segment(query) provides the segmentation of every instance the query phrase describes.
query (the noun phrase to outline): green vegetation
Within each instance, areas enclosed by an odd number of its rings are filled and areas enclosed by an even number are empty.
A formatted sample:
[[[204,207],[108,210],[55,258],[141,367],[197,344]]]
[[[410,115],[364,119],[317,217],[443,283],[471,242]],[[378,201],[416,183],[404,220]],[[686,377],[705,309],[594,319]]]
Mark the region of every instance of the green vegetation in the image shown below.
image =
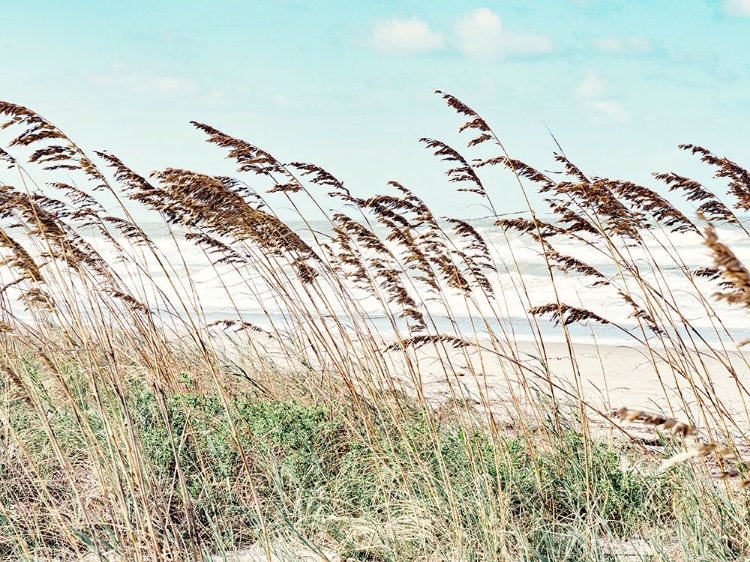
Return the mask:
[[[100,403],[87,393],[78,394],[72,404],[52,400],[35,370],[28,369],[29,385],[46,404],[47,418],[41,420],[27,400],[5,400],[10,406],[6,434],[27,462],[3,465],[3,491],[3,553],[8,556],[44,548],[84,548],[96,544],[119,552],[117,523],[107,519],[105,484],[95,478],[108,472],[123,446],[107,438],[107,427],[127,433],[144,491],[130,490],[133,495],[144,493],[168,527],[164,539],[184,544],[194,540],[209,552],[221,552],[262,540],[262,530],[253,497],[260,496],[266,533],[275,540],[297,541],[301,538],[354,560],[419,560],[440,551],[447,557],[545,559],[591,557],[590,542],[601,540],[601,532],[616,544],[670,522],[677,491],[674,480],[621,466],[621,455],[600,442],[587,442],[574,422],[558,433],[552,427],[538,428],[533,437],[510,431],[495,434],[467,427],[460,421],[462,405],[437,413],[402,398],[398,420],[381,416],[385,404],[367,403],[361,411],[346,401],[315,403],[321,397],[303,396],[281,400],[242,391],[221,396],[194,392],[188,378],[178,385],[174,394],[160,396],[137,379],[121,388],[128,421],[114,422],[120,415],[116,392],[102,393]],[[42,516],[41,506],[56,510],[70,531],[67,546],[56,533],[61,521]],[[69,388],[86,388],[86,379],[76,372],[65,381]],[[124,458],[117,468],[134,478],[135,470]]]

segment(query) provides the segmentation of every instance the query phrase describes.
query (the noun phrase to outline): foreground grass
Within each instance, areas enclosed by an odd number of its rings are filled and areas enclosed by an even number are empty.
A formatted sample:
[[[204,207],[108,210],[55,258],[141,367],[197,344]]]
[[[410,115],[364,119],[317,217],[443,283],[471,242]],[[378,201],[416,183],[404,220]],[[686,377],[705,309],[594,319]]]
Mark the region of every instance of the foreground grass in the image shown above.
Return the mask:
[[[94,387],[96,379],[70,367],[63,378],[54,380],[31,359],[3,396],[4,447],[0,462],[4,486],[0,490],[0,554],[5,558],[71,558],[97,552],[104,559],[151,559],[155,553],[175,559],[221,556],[252,545],[298,544],[322,557],[349,560],[619,560],[639,551],[643,560],[734,560],[746,549],[747,508],[724,490],[707,484],[684,467],[679,476],[654,474],[655,461],[621,443],[585,437],[572,416],[562,423],[492,431],[472,421],[461,403],[430,410],[402,395],[384,394],[358,401],[308,390],[290,392],[294,381],[279,381],[282,394],[247,383],[232,383],[213,390],[197,375],[182,374],[169,391],[131,375],[117,388]]]

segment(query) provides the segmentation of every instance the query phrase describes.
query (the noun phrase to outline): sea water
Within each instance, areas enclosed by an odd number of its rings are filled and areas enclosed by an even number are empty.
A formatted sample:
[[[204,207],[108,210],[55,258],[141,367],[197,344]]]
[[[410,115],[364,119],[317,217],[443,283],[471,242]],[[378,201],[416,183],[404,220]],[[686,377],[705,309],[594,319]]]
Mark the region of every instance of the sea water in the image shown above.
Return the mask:
[[[647,338],[658,345],[658,338],[646,328],[645,333],[633,314],[633,309],[617,292],[624,291],[645,309],[648,302],[659,302],[658,324],[709,343],[750,338],[750,310],[716,301],[713,294],[720,289],[717,281],[688,277],[685,271],[713,266],[712,257],[698,232],[676,233],[661,229],[642,232],[643,245],[624,240],[617,243],[617,251],[638,271],[639,283],[599,240],[582,241],[559,236],[550,240],[557,251],[594,267],[609,281],[609,285],[596,285],[597,278],[553,270],[552,278],[539,244],[529,236],[501,230],[490,220],[470,222],[486,241],[494,270],[484,270],[493,290],[489,298],[480,290],[470,297],[443,285],[438,296],[404,275],[404,281],[422,313],[427,316],[430,333],[443,333],[485,338],[494,335],[505,339],[530,340],[540,331],[549,342],[565,338],[562,328],[546,317],[534,321],[527,312],[530,307],[559,302],[591,311],[612,323],[607,325],[596,322],[575,323],[566,327],[569,334],[578,341],[617,344]],[[318,278],[318,291],[306,291],[288,270],[283,272],[279,259],[276,272],[252,264],[217,264],[218,255],[210,255],[185,237],[185,230],[160,223],[142,223],[141,227],[153,242],[159,259],[145,246],[133,246],[129,240],[112,230],[116,239],[136,260],[124,260],[105,237],[89,231],[84,238],[112,265],[133,293],[164,319],[197,314],[204,323],[240,319],[263,329],[306,330],[305,323],[326,322],[356,331],[351,323],[365,321],[384,338],[394,331],[392,317],[401,309],[344,280],[353,301],[343,301],[335,295],[339,291],[324,275]],[[743,262],[750,265],[750,245],[747,233],[737,226],[718,226],[719,239],[731,248]],[[313,234],[304,222],[286,223],[309,244],[320,252],[319,242],[330,241],[330,227],[323,223],[312,223]],[[0,281],[4,285],[12,281],[13,272],[4,267],[0,269]],[[26,317],[21,306],[11,303],[14,316]],[[650,293],[642,289],[643,280],[654,288]],[[395,244],[388,244],[397,256],[401,250]],[[397,321],[397,329],[406,330],[405,321]],[[352,314],[351,303],[356,302],[357,314]],[[281,281],[267,281],[274,274]],[[376,231],[383,239],[388,231]],[[665,295],[661,302],[654,292]]]

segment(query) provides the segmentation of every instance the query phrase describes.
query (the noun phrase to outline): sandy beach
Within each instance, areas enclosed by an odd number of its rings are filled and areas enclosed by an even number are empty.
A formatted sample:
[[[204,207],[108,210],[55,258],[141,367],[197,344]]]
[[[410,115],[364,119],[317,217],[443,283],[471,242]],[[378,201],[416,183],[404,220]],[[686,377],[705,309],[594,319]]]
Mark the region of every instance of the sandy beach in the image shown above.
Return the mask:
[[[524,401],[524,388],[535,388],[544,393],[550,392],[550,380],[557,398],[572,405],[580,395],[588,405],[588,414],[596,418],[599,413],[608,415],[620,407],[639,409],[690,419],[699,427],[724,427],[722,420],[732,419],[732,433],[744,432],[750,425],[746,404],[748,396],[743,388],[750,386],[749,352],[731,348],[720,354],[707,349],[680,355],[660,349],[634,346],[579,343],[573,345],[573,362],[568,346],[560,342],[544,344],[550,376],[548,380],[539,347],[530,341],[514,344],[515,352],[505,357],[487,349],[464,348],[450,351],[441,357],[431,346],[422,347],[416,354],[423,396],[437,408],[458,398],[479,405],[487,404],[495,415],[502,418],[512,417],[515,407],[508,409],[515,400]],[[414,383],[403,375],[399,380],[406,391],[416,392]],[[704,407],[700,409],[696,396],[700,396]]]

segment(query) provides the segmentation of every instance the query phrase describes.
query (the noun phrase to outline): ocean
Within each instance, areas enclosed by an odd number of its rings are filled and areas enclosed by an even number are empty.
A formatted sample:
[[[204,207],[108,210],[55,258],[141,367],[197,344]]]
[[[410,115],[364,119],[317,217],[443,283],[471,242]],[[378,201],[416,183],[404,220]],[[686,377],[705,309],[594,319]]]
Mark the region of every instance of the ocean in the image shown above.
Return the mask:
[[[750,337],[750,311],[719,302],[712,296],[719,288],[717,280],[686,276],[686,271],[712,266],[712,259],[699,234],[653,230],[642,233],[644,245],[622,242],[616,250],[638,271],[639,282],[624,270],[623,259],[613,259],[613,251],[599,243],[552,239],[555,249],[595,268],[609,281],[607,285],[595,285],[597,279],[575,273],[554,272],[554,286],[538,243],[529,236],[502,230],[487,220],[470,222],[486,241],[494,268],[484,270],[494,294],[488,298],[481,290],[469,298],[460,292],[443,286],[439,294],[426,291],[417,281],[411,287],[413,273],[405,280],[420,312],[427,316],[431,333],[458,333],[467,337],[486,338],[493,334],[506,339],[532,340],[538,330],[547,341],[562,341],[565,337],[561,327],[547,317],[532,323],[527,309],[555,302],[555,291],[562,303],[591,311],[612,324],[590,322],[569,324],[568,333],[578,342],[608,344],[630,344],[647,337],[652,345],[660,345],[658,336],[647,328],[643,332],[631,306],[619,293],[626,292],[640,307],[653,311],[658,324],[711,344]],[[185,232],[178,228],[170,230],[162,223],[144,223],[140,225],[158,249],[159,261],[144,246],[132,246],[127,239],[113,231],[116,240],[137,259],[124,261],[102,235],[88,232],[85,239],[110,263],[137,297],[165,320],[189,314],[200,314],[205,322],[239,319],[269,331],[272,326],[304,330],[304,322],[328,322],[346,325],[364,320],[385,338],[394,331],[393,316],[400,310],[391,300],[374,298],[368,290],[350,289],[358,312],[353,315],[350,303],[340,301],[332,284],[321,275],[318,291],[307,291],[291,276],[250,265],[221,263],[184,237]],[[747,234],[738,226],[718,226],[719,237],[746,263],[750,263],[750,246]],[[330,229],[325,223],[313,223],[314,237],[302,221],[286,223],[317,251],[319,242],[329,241]],[[14,315],[22,319],[29,317],[18,302],[14,304],[12,287],[5,298]],[[4,285],[12,281],[12,271],[5,267],[0,268],[0,281]],[[172,310],[162,304],[165,300],[178,305]],[[398,320],[397,329],[406,330],[405,321]],[[290,314],[290,310],[306,310],[306,314]],[[399,248],[391,243],[390,248],[398,254]],[[644,281],[653,288],[644,292]]]

